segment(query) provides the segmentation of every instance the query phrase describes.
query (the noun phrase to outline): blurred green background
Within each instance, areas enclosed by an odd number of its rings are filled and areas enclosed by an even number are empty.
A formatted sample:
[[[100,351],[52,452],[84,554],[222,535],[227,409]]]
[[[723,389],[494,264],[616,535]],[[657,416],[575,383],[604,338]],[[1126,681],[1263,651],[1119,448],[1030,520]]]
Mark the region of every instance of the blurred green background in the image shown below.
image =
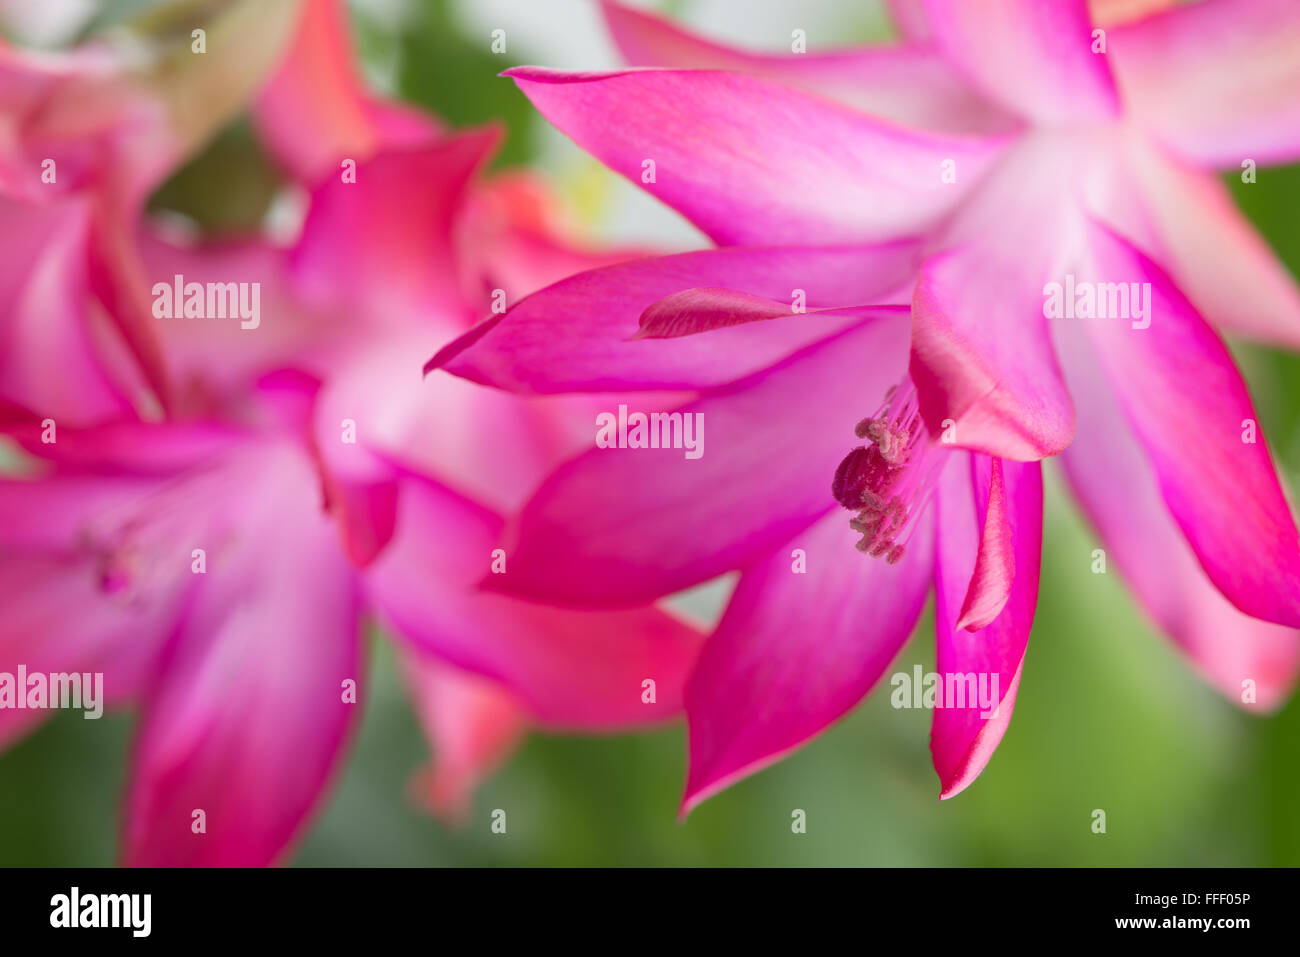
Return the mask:
[[[428,757],[386,641],[372,640],[372,680],[363,722],[341,777],[293,857],[298,865],[1300,865],[1300,700],[1269,719],[1246,715],[1200,684],[1169,643],[1143,621],[1118,576],[1089,573],[1093,536],[1055,481],[1051,482],[1041,598],[1014,719],[990,766],[967,792],[941,805],[928,751],[929,712],[892,710],[886,694],[876,693],[845,721],[786,760],[709,801],[681,825],[675,814],[684,774],[683,728],[601,740],[531,735],[516,757],[482,787],[466,825],[448,829],[420,811],[408,797],[407,779]],[[512,22],[509,2],[375,2],[354,9],[361,50],[372,78],[460,126],[503,119],[511,133],[500,164],[534,163],[549,171],[595,229],[616,236],[630,224],[665,243],[689,241],[693,233],[641,201],[548,129],[499,71],[518,62],[593,68],[613,65],[613,54],[588,15],[589,39],[552,12],[560,40]],[[67,712],[0,757],[0,865],[111,865],[132,718],[118,713],[92,725]],[[215,232],[242,229],[262,216],[277,184],[243,123],[235,125],[160,192],[153,205],[183,211]],[[1239,348],[1265,427],[1291,487],[1300,487],[1300,360],[1259,349]],[[1300,167],[1261,170],[1254,186],[1226,176],[1242,206],[1294,272],[1300,272]],[[884,19],[874,5],[809,4],[810,40],[839,44],[884,36]],[[790,35],[777,3],[730,4],[742,41],[778,49]],[[664,6],[704,30],[726,21],[725,3],[684,0]],[[895,671],[933,662],[933,638],[924,626],[899,658]],[[495,16],[509,32],[509,54],[491,55],[486,37]],[[488,827],[494,807],[508,811],[509,834],[493,835]],[[91,30],[144,3],[110,5]],[[791,811],[807,812],[807,834],[791,833]],[[1091,832],[1093,809],[1106,811],[1107,834]],[[586,43],[590,59],[563,63],[574,47]]]

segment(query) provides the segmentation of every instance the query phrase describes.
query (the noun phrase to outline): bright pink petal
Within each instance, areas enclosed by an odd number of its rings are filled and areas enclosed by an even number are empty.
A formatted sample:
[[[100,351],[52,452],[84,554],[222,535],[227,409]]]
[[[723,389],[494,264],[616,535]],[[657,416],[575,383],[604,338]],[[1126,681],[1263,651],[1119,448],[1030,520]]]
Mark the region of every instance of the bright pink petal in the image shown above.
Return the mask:
[[[883,241],[916,234],[942,217],[996,156],[1005,142],[997,138],[961,138],[906,130],[832,102],[762,79],[737,73],[651,70],[610,73],[566,73],[531,67],[507,71],[543,115],[585,150],[685,215],[720,245],[815,244]],[[943,182],[943,163],[951,159],[963,173],[955,184]]]
[[[1183,157],[1198,164],[1235,169],[1248,157],[1261,164],[1294,162],[1300,155],[1300,67],[1300,6],[1290,0],[1209,0],[1182,5],[1110,31],[1108,50],[1128,109],[1142,126]]]
[[[946,688],[952,675],[954,692],[961,681],[963,694],[951,699],[941,699],[934,713],[931,737],[932,758],[941,782],[941,800],[953,797],[969,786],[985,767],[1009,725],[1037,600],[1042,531],[1042,483],[1039,463],[1002,462],[997,467],[984,456],[975,455],[947,468],[936,496],[936,669]],[[959,615],[964,615],[963,598],[979,569],[976,557],[981,542],[981,525],[987,528],[999,470],[1005,483],[1005,517],[1014,554],[1015,577],[1001,613],[987,626],[974,632],[961,626]],[[974,677],[975,702],[970,700],[971,681]],[[977,700],[982,686],[985,701]]]
[[[132,866],[263,866],[279,859],[318,800],[339,757],[348,730],[363,704],[348,702],[345,681],[361,685],[355,700],[363,703],[365,689],[360,671],[357,591],[351,569],[339,549],[330,520],[321,512],[315,474],[307,460],[287,451],[282,455],[261,455],[242,478],[248,483],[229,504],[241,534],[232,547],[209,552],[206,574],[166,660],[145,712],[136,746],[127,806],[124,860]],[[207,833],[195,833],[195,810],[204,811]]]
[[[853,427],[902,376],[907,334],[906,321],[873,320],[809,348],[770,369],[711,394],[681,409],[702,427],[699,457],[688,459],[686,448],[593,448],[555,471],[523,510],[511,542],[509,575],[490,576],[485,585],[518,596],[584,606],[628,605],[670,594],[756,560],[836,506],[829,489],[838,463],[854,444]]]
[[[857,535],[848,528],[848,513],[837,510],[795,536],[743,575],[713,636],[707,641],[687,689],[690,760],[682,814],[736,781],[773,763],[838,720],[870,691],[912,632],[928,593],[932,570],[928,519],[917,530],[906,554],[896,566],[866,556],[853,548]],[[803,551],[807,572],[796,571],[795,549]]]
[[[1295,630],[1249,617],[1233,606],[1210,580],[1162,497],[1159,476],[1118,402],[1081,329],[1062,331],[1062,354],[1070,384],[1078,400],[1079,418],[1075,440],[1060,458],[1072,490],[1101,538],[1108,564],[1118,568],[1148,615],[1182,650],[1208,682],[1234,702],[1268,710],[1283,703],[1300,669],[1300,637]],[[1256,701],[1242,700],[1247,681],[1253,683]]]
[[[1041,124],[1056,124],[1113,118],[1119,111],[1118,97],[1105,53],[1092,53],[1093,35],[1086,0],[989,0],[976,4],[958,0],[923,0],[931,33],[938,48],[984,93],[1007,108]]]
[[[1109,385],[1117,394],[1130,424],[1149,457],[1167,504],[1210,577],[1230,601],[1251,616],[1295,627],[1300,624],[1300,540],[1245,385],[1223,343],[1158,267],[1120,237],[1101,227],[1093,227],[1090,242],[1093,266],[1080,280],[1149,284],[1146,306],[1149,328],[1136,319],[1057,320],[1058,324],[1080,323],[1096,347]]]
[[[925,47],[891,45],[801,53],[755,54],[731,48],[690,34],[669,21],[610,0],[602,1],[607,24],[624,59],[630,66],[714,70],[753,74],[845,103],[869,114],[913,127],[957,133],[1007,131],[1014,121],[977,96],[936,52]]]
[[[364,573],[368,594],[394,632],[426,653],[432,653],[462,669],[491,678],[510,692],[538,722],[560,729],[605,730],[656,723],[680,710],[681,690],[702,639],[697,629],[653,607],[600,613],[565,611],[485,593],[475,586],[494,564],[501,522],[497,516],[432,483],[413,478],[403,483],[397,533],[387,550]],[[513,574],[514,556],[506,552],[504,578]],[[654,682],[654,701],[646,700],[647,681]]]
[[[433,761],[412,783],[417,800],[440,818],[461,823],[467,818],[474,791],[513,751],[527,726],[526,714],[519,702],[496,683],[443,664],[431,657],[410,653],[403,656],[405,675],[420,723],[433,751]]]
[[[986,627],[998,617],[1010,596],[1015,579],[1016,545],[1013,526],[1010,520],[1002,459],[993,459],[991,465],[986,503],[982,512],[981,529],[975,565],[955,628],[976,632]]]
[[[504,315],[486,320],[439,352],[426,367],[440,367],[474,381],[521,393],[548,393],[574,391],[697,389],[720,385],[760,371],[810,343],[841,330],[856,320],[774,323],[765,327],[736,327],[705,337],[633,342],[643,309],[681,290],[704,286],[731,288],[793,304],[802,291],[809,309],[849,303],[906,303],[919,254],[917,243],[902,242],[885,246],[731,249],[701,251],[611,266],[574,276],[527,298]]]
[[[979,247],[951,250],[933,257],[924,263],[913,299],[913,336],[910,372],[919,392],[921,412],[932,434],[939,435],[949,428],[957,446],[1020,460],[1030,460],[1057,454],[1069,443],[1073,427],[1073,410],[1059,370],[1043,314],[1042,277],[1028,268],[1018,269]]]

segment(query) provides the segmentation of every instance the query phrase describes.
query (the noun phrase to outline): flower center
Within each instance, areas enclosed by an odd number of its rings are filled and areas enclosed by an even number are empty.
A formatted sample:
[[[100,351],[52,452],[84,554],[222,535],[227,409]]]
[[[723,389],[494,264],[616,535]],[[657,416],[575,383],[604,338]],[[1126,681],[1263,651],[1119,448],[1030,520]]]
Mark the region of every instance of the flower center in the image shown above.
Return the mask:
[[[892,565],[902,559],[908,541],[929,498],[940,460],[919,413],[916,390],[908,376],[898,386],[890,387],[877,413],[857,423],[854,434],[870,443],[853,449],[839,464],[832,483],[832,493],[838,504],[857,513],[848,525],[863,536],[856,544],[857,549]]]
[[[92,559],[96,584],[101,593],[125,604],[143,605],[179,581],[191,570],[192,548],[203,547],[209,556],[224,544],[224,537],[214,536],[209,519],[215,502],[221,502],[223,473],[217,468],[200,468],[165,482],[135,498],[105,509],[81,528],[79,546]]]

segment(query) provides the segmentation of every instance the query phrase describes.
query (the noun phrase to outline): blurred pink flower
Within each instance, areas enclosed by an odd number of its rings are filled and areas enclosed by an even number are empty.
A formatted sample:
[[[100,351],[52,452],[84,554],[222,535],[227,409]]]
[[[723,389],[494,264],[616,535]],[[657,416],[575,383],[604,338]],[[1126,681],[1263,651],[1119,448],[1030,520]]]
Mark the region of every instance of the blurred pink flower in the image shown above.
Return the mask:
[[[257,120],[271,149],[309,193],[306,215],[290,248],[261,238],[196,245],[148,222],[130,234],[150,280],[260,283],[262,317],[255,330],[224,320],[152,319],[172,418],[157,424],[124,415],[84,427],[57,421],[57,442],[44,442],[43,406],[5,405],[3,427],[34,459],[26,475],[0,482],[1,667],[102,673],[110,704],[138,702],[142,709],[126,805],[123,857],[128,864],[255,865],[282,859],[334,772],[366,691],[360,629],[367,618],[382,622],[399,642],[410,690],[438,762],[420,781],[421,799],[442,814],[464,813],[474,784],[503,758],[526,725],[602,732],[662,720],[679,711],[681,687],[699,646],[698,629],[656,608],[577,613],[479,592],[473,586],[493,561],[505,515],[537,480],[586,439],[572,410],[590,399],[523,402],[446,377],[423,382],[418,361],[486,309],[496,287],[515,294],[609,259],[569,246],[547,218],[537,185],[514,176],[480,185],[475,176],[497,142],[492,131],[453,135],[401,108],[378,104],[356,84],[339,6],[317,0],[306,5],[293,45],[260,95]],[[0,740],[25,732],[40,712],[0,711]],[[282,130],[285,118],[315,117],[317,137]],[[338,175],[343,158],[357,161],[356,183]],[[191,831],[197,809],[206,812],[206,834]]]
[[[168,403],[165,371],[150,312],[149,287],[132,238],[149,193],[236,114],[273,66],[293,27],[294,5],[282,3],[269,13],[253,0],[237,0],[221,9],[207,26],[214,39],[213,50],[200,57],[190,55],[190,36],[143,39],[137,47],[97,42],[63,53],[35,53],[0,44],[0,227],[7,266],[0,275],[0,308],[7,317],[7,348],[0,362],[0,396],[82,424],[125,414],[142,405]]]
[[[591,607],[645,601],[741,568],[740,584],[686,691],[691,755],[686,807],[810,738],[867,693],[909,633],[929,585],[931,553],[923,531],[894,568],[856,555],[830,489],[847,433],[894,385],[925,424],[927,453],[907,458],[901,474],[878,471],[888,431],[864,422],[871,446],[844,465],[872,493],[904,486],[934,469],[938,670],[1000,674],[1004,704],[996,722],[959,722],[937,710],[931,747],[945,798],[981,771],[1009,718],[1036,594],[1039,527],[1037,465],[1015,465],[1059,454],[1070,485],[1144,607],[1213,685],[1241,704],[1271,708],[1290,690],[1300,660],[1300,542],[1245,385],[1212,324],[1289,345],[1300,341],[1300,295],[1207,169],[1300,157],[1300,6],[1275,0],[1216,0],[1139,15],[1152,5],[1103,4],[1107,30],[1095,34],[1084,2],[896,3],[912,39],[897,47],[766,57],[728,50],[606,1],[614,36],[633,64],[675,67],[592,74],[523,67],[507,72],[547,118],[601,160],[681,212],[724,248],[619,265],[571,277],[478,325],[428,364],[521,395],[622,389],[703,391],[691,406],[709,425],[708,455],[694,463],[662,450],[590,451],[558,468],[519,513],[510,576],[487,584],[509,593]],[[1046,299],[1049,287],[1135,290],[1132,318],[1059,319]],[[868,547],[881,546],[877,503],[865,497]],[[924,482],[901,498],[918,523],[926,500]],[[792,550],[806,553],[807,574],[792,574]]]

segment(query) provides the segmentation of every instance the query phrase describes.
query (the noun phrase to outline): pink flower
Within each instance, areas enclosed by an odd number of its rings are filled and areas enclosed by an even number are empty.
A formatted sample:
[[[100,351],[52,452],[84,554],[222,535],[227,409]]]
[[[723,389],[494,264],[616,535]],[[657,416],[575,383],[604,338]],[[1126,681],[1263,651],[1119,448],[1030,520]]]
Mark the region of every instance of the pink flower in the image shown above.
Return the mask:
[[[0,671],[101,672],[109,703],[141,706],[125,812],[123,859],[131,865],[258,865],[281,859],[324,794],[367,693],[361,627],[377,620],[397,639],[417,712],[435,748],[436,766],[419,780],[420,799],[442,814],[464,813],[474,784],[506,755],[525,726],[605,732],[672,717],[700,640],[697,628],[653,607],[597,612],[567,611],[480,592],[473,585],[493,564],[505,515],[543,474],[576,449],[574,409],[590,406],[588,398],[526,403],[455,380],[423,383],[417,359],[480,314],[499,280],[511,293],[608,260],[568,246],[547,220],[534,185],[515,178],[479,185],[476,175],[496,143],[495,133],[442,134],[434,123],[371,101],[355,82],[336,4],[315,1],[306,6],[294,45],[261,95],[259,119],[286,165],[305,179],[310,196],[298,235],[287,249],[259,237],[232,243],[188,244],[147,223],[137,251],[148,279],[260,283],[262,315],[255,329],[230,320],[155,319],[172,418],[157,424],[126,416],[84,427],[58,421],[51,443],[43,409],[7,404],[0,422],[32,458],[25,476],[0,481]],[[0,741],[22,734],[42,711],[0,710]],[[318,138],[287,135],[277,124],[282,116],[315,116],[323,125]],[[308,55],[321,35],[343,44],[322,58]],[[343,156],[358,161],[356,183],[335,175]],[[340,133],[330,122],[361,116],[360,127]]]
[[[473,329],[428,364],[523,395],[614,389],[696,389],[710,438],[703,460],[683,463],[679,452],[590,450],[556,470],[519,514],[511,575],[488,587],[588,607],[645,601],[740,568],[740,583],[686,690],[691,759],[684,808],[781,756],[836,720],[874,685],[910,632],[934,577],[939,672],[997,675],[1003,701],[996,717],[982,721],[973,709],[936,711],[931,747],[944,798],[963,790],[985,765],[1010,719],[1036,596],[1041,513],[1037,459],[1059,454],[1070,486],[1144,607],[1215,687],[1247,706],[1274,707],[1294,682],[1300,650],[1300,543],[1244,383],[1212,325],[1295,344],[1300,295],[1206,169],[1299,156],[1300,7],[1266,0],[1197,3],[1106,27],[1102,53],[1084,2],[898,3],[915,38],[901,46],[770,58],[732,52],[606,2],[615,37],[634,62],[712,68],[576,73],[522,67],[508,72],[539,109],[577,143],[678,210],[724,248],[615,266],[566,279]],[[1074,292],[1088,288],[1118,307],[1112,318],[1073,318]],[[840,504],[858,511],[850,533]]]
[[[236,115],[273,66],[293,28],[293,7],[285,4],[269,15],[251,0],[226,5],[205,26],[214,39],[212,50],[200,57],[189,53],[190,37],[150,40],[131,50],[100,42],[57,54],[27,52],[0,43],[0,221],[7,267],[0,279],[0,302],[10,335],[0,371],[4,399],[41,407],[65,421],[86,424],[126,413],[143,403],[142,392],[167,407],[166,373],[150,315],[149,288],[132,238],[149,193]]]

